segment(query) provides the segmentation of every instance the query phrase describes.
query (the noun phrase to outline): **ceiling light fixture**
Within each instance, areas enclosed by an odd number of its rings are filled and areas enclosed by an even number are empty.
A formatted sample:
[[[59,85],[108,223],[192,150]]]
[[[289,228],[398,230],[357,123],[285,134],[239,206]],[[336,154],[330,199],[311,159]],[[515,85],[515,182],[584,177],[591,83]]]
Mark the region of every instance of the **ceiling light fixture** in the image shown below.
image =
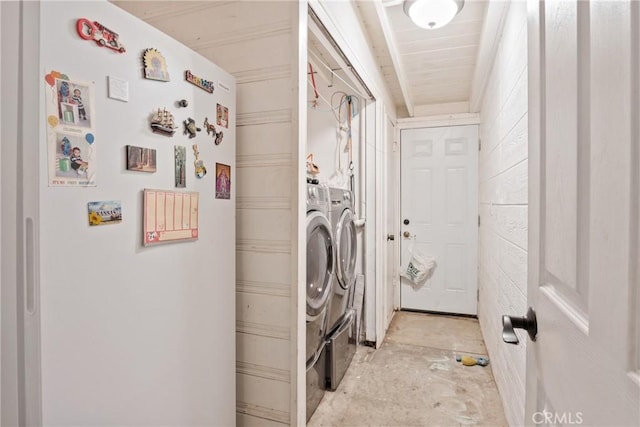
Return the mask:
[[[464,4],[464,0],[405,0],[403,6],[404,11],[417,26],[427,29],[437,29],[449,23],[462,9]]]

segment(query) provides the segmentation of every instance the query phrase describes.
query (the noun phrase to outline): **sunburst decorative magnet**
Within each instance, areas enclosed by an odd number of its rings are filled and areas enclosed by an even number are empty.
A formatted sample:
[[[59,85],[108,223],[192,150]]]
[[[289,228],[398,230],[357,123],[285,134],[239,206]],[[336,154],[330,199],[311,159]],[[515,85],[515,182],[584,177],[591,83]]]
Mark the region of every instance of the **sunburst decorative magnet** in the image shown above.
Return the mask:
[[[156,48],[149,48],[143,53],[144,71],[144,77],[147,79],[169,82],[170,79],[165,58]]]

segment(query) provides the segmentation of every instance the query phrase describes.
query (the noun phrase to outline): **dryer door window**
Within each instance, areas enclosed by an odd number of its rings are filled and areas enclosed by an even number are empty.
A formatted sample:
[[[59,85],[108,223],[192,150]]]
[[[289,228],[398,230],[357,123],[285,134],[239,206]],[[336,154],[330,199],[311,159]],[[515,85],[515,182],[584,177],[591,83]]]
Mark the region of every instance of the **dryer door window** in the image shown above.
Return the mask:
[[[307,216],[307,284],[306,288],[307,298],[307,314],[311,316],[316,316],[322,311],[326,304],[330,295],[334,262],[333,245],[329,223],[325,216],[318,212],[313,212]]]
[[[354,280],[357,252],[357,239],[353,213],[351,210],[347,209],[341,215],[336,231],[337,251],[337,273],[338,281],[342,289],[347,290]]]

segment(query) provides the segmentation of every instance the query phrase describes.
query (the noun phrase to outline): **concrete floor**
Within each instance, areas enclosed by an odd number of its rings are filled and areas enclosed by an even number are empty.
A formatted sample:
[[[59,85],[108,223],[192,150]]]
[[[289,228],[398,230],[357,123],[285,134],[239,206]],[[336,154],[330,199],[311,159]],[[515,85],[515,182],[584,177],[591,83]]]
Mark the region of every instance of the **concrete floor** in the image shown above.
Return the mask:
[[[490,367],[464,366],[455,360],[456,355],[487,356],[477,319],[407,312],[397,312],[391,324],[386,338],[380,349],[360,346],[348,371],[336,392],[327,392],[307,426],[329,426],[507,426],[502,405]]]

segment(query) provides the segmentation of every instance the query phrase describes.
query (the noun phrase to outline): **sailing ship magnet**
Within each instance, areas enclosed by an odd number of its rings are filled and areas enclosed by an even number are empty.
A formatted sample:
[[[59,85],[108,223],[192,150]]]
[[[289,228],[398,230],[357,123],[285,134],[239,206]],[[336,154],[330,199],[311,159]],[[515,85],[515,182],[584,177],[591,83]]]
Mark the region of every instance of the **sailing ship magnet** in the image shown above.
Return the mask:
[[[154,133],[159,133],[163,135],[171,137],[176,132],[177,126],[175,126],[174,119],[173,115],[165,108],[158,108],[153,114],[150,121],[151,121],[150,125]]]

